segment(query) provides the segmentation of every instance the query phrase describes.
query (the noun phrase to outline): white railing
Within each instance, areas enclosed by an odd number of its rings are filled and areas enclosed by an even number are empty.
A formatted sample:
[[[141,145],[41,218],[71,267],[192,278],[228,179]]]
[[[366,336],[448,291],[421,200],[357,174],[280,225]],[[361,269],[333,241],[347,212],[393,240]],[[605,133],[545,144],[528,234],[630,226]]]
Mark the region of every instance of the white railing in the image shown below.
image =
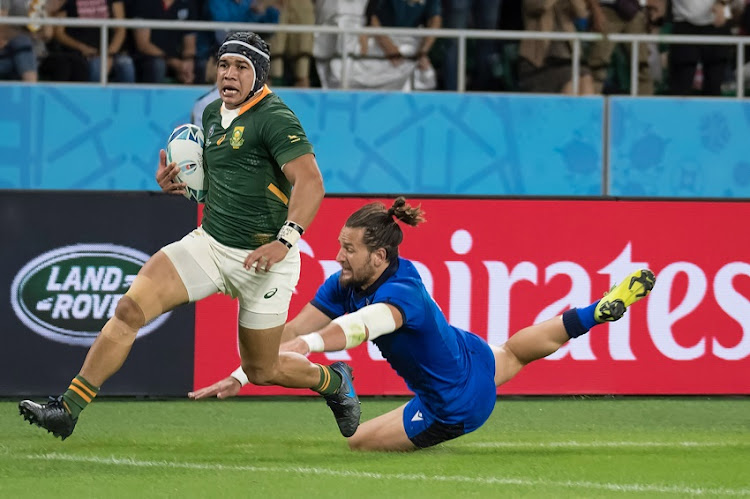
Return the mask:
[[[201,31],[225,31],[248,30],[260,33],[271,33],[275,32],[331,34],[344,36],[341,46],[346,47],[346,37],[362,35],[384,35],[431,36],[438,38],[453,38],[458,40],[457,83],[459,93],[465,91],[466,39],[518,40],[525,39],[572,41],[572,85],[576,95],[579,90],[579,74],[581,54],[581,43],[599,40],[603,37],[598,33],[578,33],[449,29],[364,27],[358,28],[321,25],[308,25],[233,23],[206,21],[163,21],[140,19],[126,19],[122,20],[108,19],[52,18],[35,19],[19,17],[0,17],[0,25],[55,25],[96,28],[100,29],[100,47],[108,46],[108,28],[114,27]],[[691,44],[708,45],[733,45],[737,47],[735,63],[737,98],[741,99],[744,95],[744,83],[743,72],[745,45],[750,44],[750,37],[729,36],[674,35],[628,34],[611,34],[607,37],[614,42],[631,43],[631,95],[637,96],[638,53],[639,43]],[[342,55],[342,88],[348,89],[347,62],[353,55],[344,51]],[[107,84],[107,51],[101,51],[101,62],[100,84]]]

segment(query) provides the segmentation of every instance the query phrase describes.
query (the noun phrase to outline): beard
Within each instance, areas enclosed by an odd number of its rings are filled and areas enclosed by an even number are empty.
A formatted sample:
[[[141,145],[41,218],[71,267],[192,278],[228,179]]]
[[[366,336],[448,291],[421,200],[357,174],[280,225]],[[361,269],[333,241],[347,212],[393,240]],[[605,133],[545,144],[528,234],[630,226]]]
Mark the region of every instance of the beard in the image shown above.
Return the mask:
[[[368,264],[361,270],[357,272],[350,268],[346,269],[351,275],[346,278],[342,272],[339,277],[339,282],[342,287],[351,287],[360,290],[372,283],[372,279],[375,273],[375,269],[370,265]]]

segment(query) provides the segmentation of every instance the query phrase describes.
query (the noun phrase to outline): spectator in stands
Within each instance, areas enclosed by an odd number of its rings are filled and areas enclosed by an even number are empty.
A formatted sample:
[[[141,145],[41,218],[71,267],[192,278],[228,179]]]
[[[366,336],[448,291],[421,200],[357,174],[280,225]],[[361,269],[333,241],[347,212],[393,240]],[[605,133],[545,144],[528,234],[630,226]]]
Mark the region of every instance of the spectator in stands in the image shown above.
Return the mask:
[[[21,80],[27,82],[38,82],[37,59],[34,53],[32,41],[28,34],[18,32],[4,25],[0,30],[0,80]]]
[[[55,39],[67,50],[79,54],[87,61],[89,71],[88,80],[93,81],[99,81],[101,69],[100,44],[100,29],[59,26],[55,26]],[[106,18],[125,19],[125,5],[123,0],[65,0],[59,17],[108,19]],[[107,74],[112,74],[112,80],[117,82],[130,83],[135,82],[135,71],[132,58],[123,51],[126,34],[126,30],[123,26],[109,30],[109,44],[107,48]]]
[[[504,39],[495,41],[497,56],[493,62],[493,85],[497,90],[517,92],[519,90],[518,83],[518,69],[520,40]],[[520,31],[524,30],[521,1],[503,1],[501,5],[501,10],[496,29],[506,31]]]
[[[604,16],[601,20],[602,26],[595,27],[596,31],[609,34],[615,33],[638,34],[644,34],[648,32],[648,26],[646,12],[641,7],[640,0],[597,0],[601,5],[599,11]],[[603,93],[615,44],[606,37],[601,40],[592,43],[589,50],[588,65],[592,73],[595,93]],[[649,49],[648,44],[639,42],[638,51],[638,95],[652,95],[654,90],[648,63]],[[625,50],[630,62],[631,43],[625,43]]]
[[[347,70],[349,88],[371,88],[401,90],[434,88],[436,84],[435,72],[428,55],[435,37],[394,36],[362,37],[316,34],[314,40],[314,54],[321,84],[325,88],[338,88],[342,85],[343,65],[341,55],[344,50],[350,55]],[[441,8],[439,0],[355,0],[351,1],[321,0],[316,3],[316,23],[344,27],[362,27],[367,21],[374,26],[413,27],[425,26],[438,29],[441,24]]]
[[[344,36],[330,33],[315,33],[313,39],[313,53],[318,77],[323,88],[337,88],[341,87],[342,66],[341,55],[344,50],[349,54],[359,54],[368,42],[367,37]],[[367,0],[315,0],[315,17],[317,25],[332,26],[351,28],[361,27],[365,25]]]
[[[192,84],[195,80],[196,34],[188,31],[142,28],[134,30],[136,65],[140,76],[139,80],[144,82],[159,83],[166,82],[168,77],[181,83]],[[155,20],[198,20],[198,8],[196,0],[132,0],[132,18]]]
[[[278,24],[281,14],[279,9],[273,1],[265,0],[207,0],[206,4],[208,8],[210,17],[213,21],[228,22],[265,23]],[[218,46],[228,33],[225,31],[216,31],[215,34],[216,41]],[[268,38],[270,34],[263,35]]]
[[[313,48],[313,33],[295,33],[277,32],[274,36],[271,43],[271,77],[276,80],[282,80],[285,73],[285,64],[292,68],[292,76],[293,84],[298,87],[310,87],[309,71]],[[282,4],[280,23],[285,24],[310,25],[315,23],[314,5],[312,0],[287,0]]]
[[[671,44],[669,52],[670,91],[676,95],[689,95],[694,93],[694,86],[697,64],[702,63],[702,79],[698,92],[704,95],[721,96],[721,86],[729,70],[734,47],[722,45]],[[678,35],[730,35],[730,26],[728,21],[731,16],[729,0],[672,0],[673,34]]]
[[[665,43],[648,43],[649,57],[649,68],[654,88],[654,93],[659,95],[668,93],[667,71],[668,63],[668,55],[669,45]],[[668,34],[671,30],[671,24],[667,22],[668,4],[669,0],[646,0],[645,11],[647,18],[648,29],[650,34]]]
[[[33,22],[26,27],[5,25],[0,26],[0,79],[16,79],[26,81],[36,81],[40,78],[39,61],[44,60],[47,55],[46,43],[53,38],[53,26],[49,25],[42,26]],[[63,0],[0,0],[0,14],[15,17],[23,17],[38,18],[54,16],[60,8]]]
[[[214,55],[218,49],[219,43],[217,39],[215,31],[200,30],[196,32],[196,53],[195,84],[210,83],[215,83],[216,79],[216,71]],[[214,21],[210,10],[208,1],[204,0],[199,7],[199,16],[201,20],[208,21]]]
[[[32,22],[27,28],[31,38],[36,58],[38,62],[38,80],[65,81],[88,81],[88,71],[85,60],[78,54],[64,50],[54,39],[55,26],[36,24]],[[60,14],[64,0],[10,0],[10,15],[36,18],[45,17],[56,17]]]
[[[524,39],[520,43],[519,84],[521,90],[532,92],[574,94],[572,81],[572,42],[567,41]],[[529,31],[558,32],[577,32],[577,25],[588,21],[589,11],[585,0],[524,0],[522,5],[525,29]],[[578,94],[594,94],[592,75],[584,63],[580,65]]]
[[[429,52],[436,39],[431,36],[423,37],[403,35],[395,36],[380,35],[367,40],[367,44],[362,44],[362,56],[366,57],[353,62],[350,80],[353,88],[373,88],[409,90],[413,88],[424,89],[436,88],[435,72],[429,57]],[[440,0],[371,0],[366,11],[369,24],[375,27],[403,27],[414,28],[419,27],[440,28],[442,22]]]
[[[443,26],[447,28],[464,29],[470,28],[481,29],[495,29],[499,21],[502,0],[443,0]],[[475,64],[470,81],[470,87],[475,90],[492,90],[492,57],[496,41],[488,40],[476,40]],[[453,91],[457,90],[457,38],[446,39],[446,51],[442,69],[444,88]]]
[[[33,45],[31,34],[22,28],[8,25],[0,25],[0,80],[21,80],[27,82],[38,82],[37,59]],[[27,12],[20,13],[12,11],[13,4],[2,2],[0,6],[0,16],[17,15],[25,16]]]
[[[274,2],[270,0],[207,0],[206,5],[211,20],[222,22],[265,23],[279,23],[280,11],[276,6]],[[215,36],[218,46],[227,34],[227,31],[216,31]],[[268,38],[268,33],[264,37]]]

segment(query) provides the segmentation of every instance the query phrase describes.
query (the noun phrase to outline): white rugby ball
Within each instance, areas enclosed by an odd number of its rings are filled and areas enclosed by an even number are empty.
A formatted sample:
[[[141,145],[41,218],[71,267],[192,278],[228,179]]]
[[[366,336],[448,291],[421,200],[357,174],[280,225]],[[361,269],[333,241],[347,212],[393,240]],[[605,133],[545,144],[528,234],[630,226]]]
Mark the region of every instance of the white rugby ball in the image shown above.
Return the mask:
[[[168,139],[166,150],[168,164],[174,161],[181,170],[174,179],[178,182],[185,183],[187,188],[184,196],[197,202],[204,202],[207,192],[206,180],[203,167],[203,156],[204,136],[202,131],[198,126],[191,124],[184,124],[175,128]]]

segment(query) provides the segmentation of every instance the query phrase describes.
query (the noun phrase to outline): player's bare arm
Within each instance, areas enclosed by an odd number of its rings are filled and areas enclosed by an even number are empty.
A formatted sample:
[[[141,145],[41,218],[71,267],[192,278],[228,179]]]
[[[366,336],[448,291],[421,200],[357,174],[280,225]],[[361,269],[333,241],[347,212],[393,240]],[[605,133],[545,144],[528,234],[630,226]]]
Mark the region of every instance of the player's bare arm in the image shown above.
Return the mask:
[[[281,340],[282,344],[299,336],[320,330],[331,323],[331,319],[323,312],[314,306],[308,303],[303,308],[294,318],[285,324]]]
[[[134,30],[134,40],[138,51],[149,56],[160,57],[164,57],[165,53],[151,41],[151,28],[140,28]]]
[[[364,342],[395,331],[403,325],[403,316],[397,308],[389,304],[383,303],[375,303],[336,319],[319,331],[302,335],[280,346],[283,351],[293,351],[304,355],[315,352],[328,352],[346,350],[353,348]]]
[[[314,155],[310,153],[302,155],[283,166],[283,172],[293,187],[289,202],[288,216],[287,220],[293,222],[298,225],[304,230],[308,229],[318,210],[325,194],[322,177]],[[250,253],[244,263],[244,267],[248,270],[257,263],[256,269],[262,271],[268,271],[272,266],[285,258],[289,248],[285,243],[277,239],[258,248]]]
[[[282,336],[282,346],[280,351],[294,351],[290,349],[295,345],[291,340],[301,335],[307,334],[321,329],[331,323],[331,319],[317,308],[309,304],[307,304],[294,319],[285,324]],[[221,399],[236,396],[239,392],[242,386],[240,380],[230,375],[223,379],[209,386],[201,388],[193,392],[188,392],[188,397],[194,400],[198,400],[212,397],[216,397]]]
[[[166,151],[162,149],[159,153],[159,162],[155,178],[162,191],[167,193],[174,194],[184,195],[186,184],[175,181],[175,177],[181,171],[176,162],[166,163]]]

